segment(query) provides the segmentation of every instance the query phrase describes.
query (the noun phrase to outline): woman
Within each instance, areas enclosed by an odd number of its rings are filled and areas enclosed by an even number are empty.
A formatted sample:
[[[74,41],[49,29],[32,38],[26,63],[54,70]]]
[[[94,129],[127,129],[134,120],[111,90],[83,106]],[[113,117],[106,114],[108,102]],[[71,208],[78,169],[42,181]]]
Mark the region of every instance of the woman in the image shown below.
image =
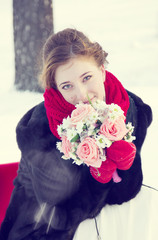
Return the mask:
[[[144,141],[147,129],[151,122],[152,118],[151,110],[149,106],[143,103],[141,99],[132,93],[125,90],[121,84],[114,75],[104,69],[104,66],[107,62],[106,58],[107,54],[98,43],[93,43],[82,33],[73,29],[66,29],[56,34],[51,35],[44,45],[43,52],[43,68],[41,76],[42,83],[46,90],[44,94],[45,101],[36,106],[26,113],[19,123],[16,130],[17,134],[17,142],[22,154],[17,177],[14,181],[15,186],[7,212],[1,228],[1,238],[9,240],[53,239],[72,239],[79,224],[86,219],[96,217],[106,204],[121,204],[130,200],[138,194],[142,185],[142,175],[140,153],[141,148]],[[88,103],[90,98],[93,104],[97,99],[104,101],[108,104],[114,103],[120,106],[126,116],[126,122],[132,122],[136,139],[134,142],[137,150],[134,161],[130,169],[125,171],[118,170],[119,175],[123,181],[116,183],[112,180],[102,183],[95,178],[87,166],[72,164],[72,161],[63,161],[62,155],[56,147],[56,144],[60,138],[58,134],[57,128],[62,122],[64,118],[70,116],[75,107],[79,102]]]

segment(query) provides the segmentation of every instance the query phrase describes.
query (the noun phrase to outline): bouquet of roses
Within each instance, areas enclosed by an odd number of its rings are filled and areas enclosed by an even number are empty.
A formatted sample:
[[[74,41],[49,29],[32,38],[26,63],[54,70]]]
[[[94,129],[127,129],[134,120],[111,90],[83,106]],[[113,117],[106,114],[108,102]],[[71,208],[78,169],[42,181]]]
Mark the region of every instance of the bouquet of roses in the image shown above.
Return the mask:
[[[90,171],[92,176],[98,181],[104,183],[109,182],[112,178],[116,182],[120,182],[121,180],[117,173],[117,169],[126,170],[130,168],[134,160],[136,149],[135,145],[131,142],[136,138],[132,135],[134,128],[131,123],[125,124],[125,118],[124,113],[120,107],[116,104],[107,104],[103,101],[97,100],[96,102],[88,104],[80,103],[76,105],[76,109],[72,111],[71,116],[63,120],[62,124],[58,126],[58,133],[61,138],[61,142],[57,142],[57,146],[58,150],[64,154],[61,158],[68,159],[73,159],[73,163],[79,164],[85,164],[90,167]]]

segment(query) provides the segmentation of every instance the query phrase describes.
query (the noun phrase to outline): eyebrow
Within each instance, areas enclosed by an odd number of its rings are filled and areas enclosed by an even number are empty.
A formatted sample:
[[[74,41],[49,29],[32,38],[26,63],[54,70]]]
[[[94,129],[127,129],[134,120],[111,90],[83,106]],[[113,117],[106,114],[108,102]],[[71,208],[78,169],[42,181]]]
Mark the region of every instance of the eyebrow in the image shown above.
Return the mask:
[[[63,85],[61,84],[66,84],[71,82],[69,81],[65,82],[62,82],[59,86]]]
[[[79,77],[81,78],[88,73],[92,72],[90,71],[84,73]]]
[[[92,71],[89,71],[84,73],[78,78],[81,78],[87,74],[91,72]],[[70,81],[65,81],[67,82],[63,82],[58,86],[62,86],[60,85],[71,83]]]

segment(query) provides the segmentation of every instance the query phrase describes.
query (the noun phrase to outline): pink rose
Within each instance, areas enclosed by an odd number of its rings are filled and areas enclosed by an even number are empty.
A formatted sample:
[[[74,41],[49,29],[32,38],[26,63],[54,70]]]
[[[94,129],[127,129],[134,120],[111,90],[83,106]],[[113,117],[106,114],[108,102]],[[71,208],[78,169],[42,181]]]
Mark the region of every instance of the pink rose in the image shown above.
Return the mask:
[[[94,111],[94,109],[91,105],[87,104],[84,104],[79,106],[72,112],[71,117],[71,121],[74,125],[75,124],[79,122],[85,118],[89,115]]]
[[[69,140],[68,140],[66,136],[62,136],[62,149],[61,149],[65,156],[68,157],[69,157],[69,153],[71,150],[72,145],[71,144]]]
[[[91,165],[89,166],[97,167],[97,168],[101,166],[102,161],[99,157],[99,150],[95,140],[89,137],[88,137],[84,139],[78,146],[76,153],[80,159],[84,161],[84,162],[87,166]]]
[[[126,117],[122,116],[120,117],[114,121],[112,122],[108,120],[110,119],[105,119],[105,120],[101,126],[100,129],[100,133],[102,134],[110,140],[112,141],[116,141],[120,140],[127,134],[128,130],[126,127],[125,122],[124,123],[125,118]]]

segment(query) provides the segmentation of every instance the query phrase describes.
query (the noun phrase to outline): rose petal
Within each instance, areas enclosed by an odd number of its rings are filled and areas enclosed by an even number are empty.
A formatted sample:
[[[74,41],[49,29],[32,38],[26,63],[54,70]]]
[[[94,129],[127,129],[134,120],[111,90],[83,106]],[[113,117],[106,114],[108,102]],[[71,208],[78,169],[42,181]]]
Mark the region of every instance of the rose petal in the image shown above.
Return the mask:
[[[105,119],[105,120],[101,126],[100,129],[100,133],[102,134],[110,140],[113,141],[118,141],[122,139],[127,133],[128,131],[126,127],[126,125],[124,121],[125,117],[123,116],[121,116],[118,118],[113,122],[108,119]]]
[[[78,145],[76,153],[79,158],[80,159],[88,166],[92,166],[97,168],[101,166],[102,160],[100,158],[99,153],[99,149],[96,143],[96,140],[92,138],[88,137],[87,137]]]

